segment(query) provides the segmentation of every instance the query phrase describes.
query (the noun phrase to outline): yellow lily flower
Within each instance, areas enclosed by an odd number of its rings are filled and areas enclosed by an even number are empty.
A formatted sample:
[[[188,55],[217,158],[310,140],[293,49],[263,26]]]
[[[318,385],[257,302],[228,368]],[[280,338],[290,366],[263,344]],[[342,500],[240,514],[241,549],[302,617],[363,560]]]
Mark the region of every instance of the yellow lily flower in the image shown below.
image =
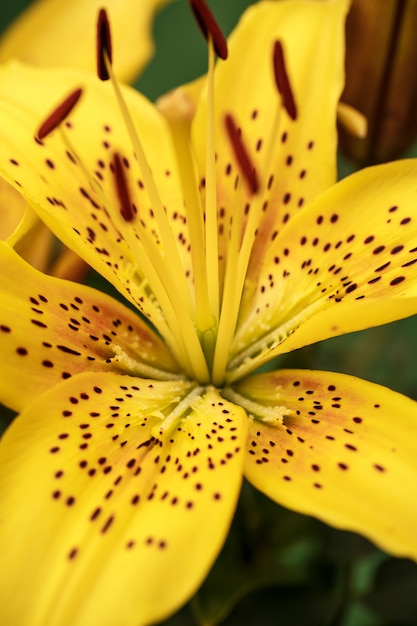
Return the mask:
[[[108,279],[142,315],[94,289],[45,276],[30,267],[5,244],[0,245],[0,338],[2,349],[0,398],[20,414],[3,438],[1,450],[1,615],[3,623],[36,626],[130,626],[153,623],[172,613],[196,591],[223,545],[236,504],[243,476],[276,502],[339,527],[358,531],[391,553],[417,559],[416,442],[417,403],[385,388],[342,374],[296,370],[252,373],[273,358],[316,341],[395,320],[417,313],[417,221],[415,217],[417,162],[405,161],[364,170],[335,185],[336,112],[343,81],[343,27],[348,1],[260,2],[246,12],[230,39],[228,59],[214,64],[214,47],[224,57],[224,43],[198,1],[191,2],[209,39],[210,71],[193,115],[187,117],[187,92],[176,92],[164,106],[170,122],[148,101],[130,89],[114,84],[119,107],[108,83],[76,70],[44,71],[13,64],[0,70],[0,170],[58,236]],[[100,75],[112,75],[106,21],[102,14]]]
[[[0,38],[0,63],[14,58],[40,67],[75,67],[85,69],[95,69],[95,55],[91,45],[91,37],[94,32],[97,12],[103,3],[98,0],[38,0],[30,5],[12,24]],[[3,180],[0,185],[0,239],[9,241],[22,256],[37,268],[57,276],[70,277],[75,280],[85,274],[86,266],[69,250],[63,249],[57,260],[54,256],[54,243],[52,235],[35,217],[20,196]],[[115,71],[120,80],[130,82],[136,77],[152,56],[154,48],[150,25],[156,11],[170,0],[114,0],[107,3],[113,26],[114,46],[117,51]]]

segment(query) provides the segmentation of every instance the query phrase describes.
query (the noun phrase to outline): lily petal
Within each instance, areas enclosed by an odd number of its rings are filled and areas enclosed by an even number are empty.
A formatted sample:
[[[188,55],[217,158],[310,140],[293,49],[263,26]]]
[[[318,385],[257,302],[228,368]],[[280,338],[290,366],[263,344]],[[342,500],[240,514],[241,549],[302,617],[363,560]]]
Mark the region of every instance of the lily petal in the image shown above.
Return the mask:
[[[79,372],[88,371],[110,371],[155,374],[158,370],[162,376],[171,377],[168,370],[175,371],[176,365],[164,344],[142,320],[122,304],[103,293],[84,286],[43,275],[26,263],[5,242],[0,242],[0,262],[7,271],[1,272],[0,279],[0,344],[1,348],[0,383],[0,398],[3,403],[15,410],[20,410],[45,390]]]
[[[383,548],[396,555],[417,558],[417,440],[414,435],[417,425],[417,404],[408,398],[383,387],[349,376],[327,372],[287,370],[249,377],[238,386],[241,393],[264,405],[284,404],[289,411],[282,425],[253,420],[249,427],[248,454],[245,472],[247,477],[255,486],[280,504],[305,514],[312,515],[334,526],[361,533]]]
[[[215,71],[215,132],[217,161],[216,166],[220,228],[220,257],[227,255],[229,219],[237,209],[235,182],[240,174],[225,127],[224,119],[226,114],[231,114],[242,131],[242,137],[261,182],[263,208],[252,272],[256,270],[257,256],[263,257],[268,233],[281,228],[293,214],[336,181],[336,114],[337,104],[343,85],[343,44],[342,29],[348,3],[342,0],[327,2],[262,2],[246,11],[228,42],[229,54],[226,62],[218,62]],[[289,76],[299,111],[297,119],[293,122],[282,107],[273,72],[273,49],[276,40],[281,41],[285,49]],[[197,157],[201,179],[206,176],[205,149],[207,98],[203,97],[193,123],[192,138]],[[243,209],[246,200],[251,208],[257,197],[251,198],[244,189],[240,199]]]
[[[163,418],[184,398],[192,385],[187,381],[159,382],[109,374],[79,374],[47,392],[23,413],[9,430],[2,443],[2,545],[3,563],[1,615],[3,623],[41,625],[88,626],[92,624],[134,626],[152,623],[170,614],[195,591],[221,548],[230,523],[240,488],[246,436],[246,417],[243,410],[225,401],[212,388],[194,399],[180,425],[170,434],[156,439],[155,431]]]
[[[0,207],[1,215],[9,232],[9,236],[0,237],[1,240],[5,239],[19,254],[23,258],[33,266],[41,271],[46,271],[49,265],[50,260],[53,255],[54,238],[52,234],[39,219],[35,212],[29,207],[22,196],[12,187],[5,181],[1,178],[0,185]]]
[[[0,240],[5,240],[13,234],[19,225],[25,214],[27,206],[26,202],[18,192],[4,180],[0,178]]]
[[[31,64],[46,67],[74,67],[95,70],[95,35],[97,16],[104,3],[99,0],[73,0],[69,2],[62,0],[38,0],[19,16],[0,41],[0,62],[15,58]],[[170,0],[107,0],[106,9],[110,15],[115,51],[115,71],[120,80],[128,82],[134,79],[153,54],[153,44],[151,36],[151,24],[155,11]]]
[[[263,335],[262,341],[271,347],[261,355],[261,362],[274,356],[330,337],[379,325],[417,313],[417,280],[414,268],[417,261],[417,218],[415,213],[417,168],[416,161],[410,160],[396,162],[363,170],[343,180],[323,194],[302,213],[295,217],[268,247],[264,264],[257,285],[247,283],[244,303],[241,310],[240,326],[233,345],[233,351],[243,357],[242,347],[253,344],[251,349],[255,354],[259,328]]]
[[[8,181],[20,191],[27,201],[57,236],[114,285],[156,325],[162,334],[167,335],[166,322],[151,291],[140,245],[141,227],[148,233],[150,244],[163,255],[170,253],[162,248],[161,237],[153,206],[134,156],[134,151],[110,87],[88,73],[60,70],[44,71],[13,64],[0,70],[0,82],[2,143],[0,149],[2,160],[1,172]],[[169,129],[165,120],[147,100],[131,89],[122,90],[137,128],[163,205],[166,209],[172,236],[183,244],[178,248],[184,272],[190,285],[192,280],[188,230],[184,211],[182,191]],[[59,130],[43,141],[34,138],[35,132],[52,108],[68,94],[69,86],[83,84],[86,91],[79,105],[65,124],[66,141]],[[129,191],[134,218],[127,223],[121,214],[113,160],[116,151],[121,157]]]

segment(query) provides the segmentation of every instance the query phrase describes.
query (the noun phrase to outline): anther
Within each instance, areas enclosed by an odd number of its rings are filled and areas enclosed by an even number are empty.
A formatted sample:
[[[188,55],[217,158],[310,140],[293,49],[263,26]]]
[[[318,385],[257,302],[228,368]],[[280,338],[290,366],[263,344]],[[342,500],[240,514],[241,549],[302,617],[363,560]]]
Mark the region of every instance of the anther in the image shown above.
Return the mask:
[[[131,222],[134,217],[134,213],[132,207],[128,185],[124,172],[122,160],[119,154],[115,152],[113,160],[115,177],[116,181],[116,187],[121,206],[120,212],[123,219],[127,222]]]
[[[106,10],[102,8],[99,12],[97,23],[97,73],[99,78],[103,81],[109,80],[110,76],[108,71],[107,64],[112,62],[112,47],[110,25]]]
[[[53,111],[40,126],[35,136],[40,140],[44,139],[48,135],[60,125],[70,114],[82,95],[82,89],[80,87],[74,91],[57,107]]]
[[[240,133],[231,114],[226,114],[225,119],[225,126],[237,161],[241,171],[249,187],[250,191],[254,194],[258,191],[259,183],[256,171],[244,144]]]
[[[227,42],[214,16],[204,0],[189,0],[190,6],[193,12],[197,22],[206,40],[209,41],[210,38],[213,43],[214,49],[218,57],[224,60],[226,59],[228,55]]]
[[[274,44],[273,57],[273,64],[275,80],[277,88],[281,96],[283,104],[290,118],[293,120],[297,120],[297,108],[286,68],[284,56],[284,51],[281,43],[278,39]]]

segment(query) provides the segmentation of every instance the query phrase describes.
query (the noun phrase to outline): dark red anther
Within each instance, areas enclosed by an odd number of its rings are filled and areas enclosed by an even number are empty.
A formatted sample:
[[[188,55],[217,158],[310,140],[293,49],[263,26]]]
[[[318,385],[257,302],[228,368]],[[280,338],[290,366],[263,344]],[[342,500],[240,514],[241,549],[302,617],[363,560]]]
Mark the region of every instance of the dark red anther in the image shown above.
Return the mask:
[[[120,201],[121,207],[120,211],[121,215],[126,222],[131,222],[134,218],[134,214],[130,197],[130,194],[127,181],[125,175],[122,159],[118,153],[115,153],[113,162],[117,193]]]
[[[109,80],[110,76],[107,69],[106,58],[111,65],[112,59],[112,48],[110,24],[106,10],[102,8],[99,12],[97,23],[97,73],[99,78],[103,81]]]
[[[242,140],[242,138],[238,128],[231,114],[226,114],[225,119],[225,126],[237,161],[241,171],[249,187],[250,191],[254,194],[258,191],[259,185],[257,174],[248,152]]]
[[[224,60],[226,59],[228,55],[227,42],[214,16],[204,0],[189,0],[190,6],[193,12],[197,22],[206,40],[211,39],[216,53],[218,57]]]
[[[297,120],[297,108],[286,68],[283,48],[281,43],[279,40],[274,43],[273,58],[273,63],[275,79],[277,88],[280,94],[285,108],[290,118],[293,120]]]
[[[36,134],[37,139],[42,140],[60,125],[70,114],[78,102],[82,94],[82,89],[80,87],[74,91],[57,107],[53,111],[40,126]]]

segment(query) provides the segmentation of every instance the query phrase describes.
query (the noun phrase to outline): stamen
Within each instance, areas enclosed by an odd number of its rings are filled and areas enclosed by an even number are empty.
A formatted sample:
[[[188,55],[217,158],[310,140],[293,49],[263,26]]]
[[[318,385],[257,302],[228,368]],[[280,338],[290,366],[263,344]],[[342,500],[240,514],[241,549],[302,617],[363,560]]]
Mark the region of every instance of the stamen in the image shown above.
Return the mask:
[[[226,59],[228,55],[227,42],[214,16],[204,0],[189,0],[191,8],[198,24],[206,40],[211,39],[216,53],[218,57],[224,60]]]
[[[214,117],[214,70],[215,56],[214,47],[211,39],[208,48],[208,74],[207,97],[206,142],[206,159],[205,214],[205,248],[207,279],[208,292],[210,312],[215,320],[217,325],[219,317],[219,296],[218,245],[217,200],[216,173],[216,165],[214,131],[215,126]]]
[[[121,205],[120,214],[126,222],[131,222],[134,218],[134,214],[128,186],[124,171],[122,160],[119,154],[115,152],[113,161],[115,170],[114,171],[116,181],[116,186],[118,195]]]
[[[44,139],[48,135],[54,130],[68,117],[79,100],[83,92],[83,91],[80,87],[74,91],[57,107],[54,110],[41,125],[36,133],[36,137],[40,140]]]
[[[97,24],[97,73],[99,78],[103,81],[111,79],[107,67],[106,59],[111,65],[112,61],[112,47],[110,25],[106,10],[102,8],[99,12]]]
[[[102,54],[101,58],[106,67],[106,74],[110,79],[133,149],[155,216],[160,231],[162,247],[157,246],[138,219],[135,224],[144,249],[145,255],[141,263],[143,270],[147,267],[146,276],[152,276],[155,295],[165,315],[172,333],[175,337],[178,350],[181,356],[180,360],[186,372],[191,372],[193,377],[201,381],[207,381],[209,377],[207,365],[193,320],[193,303],[174,235],[165,209],[132,118],[120,87],[115,76],[111,65],[110,26],[105,10],[99,13],[98,34],[98,48]],[[121,217],[128,223],[127,216],[130,210]]]
[[[249,154],[244,144],[240,133],[231,114],[227,114],[225,117],[225,126],[237,161],[241,171],[245,179],[251,193],[254,194],[259,190],[259,183],[255,167],[251,161]]]
[[[278,39],[275,43],[273,53],[273,64],[275,80],[277,88],[282,98],[283,104],[290,118],[293,120],[297,120],[297,108],[286,68],[282,43]]]

